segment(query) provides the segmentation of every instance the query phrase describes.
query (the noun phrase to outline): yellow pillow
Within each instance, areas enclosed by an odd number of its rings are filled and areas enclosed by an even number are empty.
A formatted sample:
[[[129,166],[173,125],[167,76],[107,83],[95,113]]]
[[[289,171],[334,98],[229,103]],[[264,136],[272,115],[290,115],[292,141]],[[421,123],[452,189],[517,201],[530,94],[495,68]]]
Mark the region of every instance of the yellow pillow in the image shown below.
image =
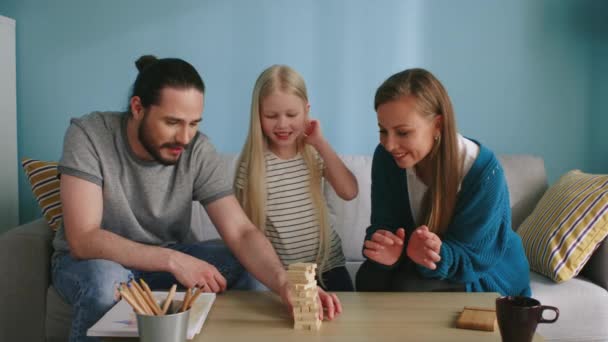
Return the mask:
[[[530,265],[531,269],[548,277],[557,282],[565,281],[577,275],[594,251],[596,247],[608,234],[608,175],[598,175],[586,174],[578,170],[573,170],[562,176],[543,196],[532,213],[522,224],[517,232],[521,237]]]
[[[33,194],[37,201],[48,224],[53,230],[57,230],[62,220],[62,209],[59,191],[59,180],[56,162],[48,162],[31,159],[23,159],[22,164],[31,186]]]

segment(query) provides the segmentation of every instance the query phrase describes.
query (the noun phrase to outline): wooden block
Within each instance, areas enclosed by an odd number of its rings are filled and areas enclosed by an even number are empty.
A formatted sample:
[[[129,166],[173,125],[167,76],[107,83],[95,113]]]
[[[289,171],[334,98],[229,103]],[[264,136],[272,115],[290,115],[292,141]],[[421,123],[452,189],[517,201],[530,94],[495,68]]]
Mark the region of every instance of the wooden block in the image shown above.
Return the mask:
[[[315,312],[314,313],[318,312],[319,307],[317,302],[313,303],[309,303],[305,305],[299,306],[298,307],[298,312],[305,313]]]
[[[315,323],[315,329],[316,331],[320,330],[321,324],[322,326],[322,321],[318,319],[317,319]]]
[[[315,287],[314,289],[300,290],[293,290],[289,295],[291,301],[294,306],[303,306],[316,305],[317,299],[317,291]]]
[[[295,322],[294,325],[294,329],[299,330],[312,330],[310,325],[308,324],[304,324],[300,322]]]
[[[285,271],[289,274],[316,274],[315,270],[313,268],[303,269],[291,269],[291,268]]]
[[[465,307],[458,319],[456,323],[456,327],[464,329],[469,329],[487,331],[494,331],[496,324],[496,316],[495,309],[489,308],[469,307]]]
[[[308,305],[303,311],[308,310],[308,312],[315,312],[319,311],[319,304],[316,300],[314,303]]]
[[[314,276],[316,274],[314,270],[315,269],[304,270],[294,269],[290,269],[286,271],[287,275],[302,275],[302,274],[306,275],[310,275]]]
[[[308,289],[306,290],[298,291],[294,291],[294,296],[300,298],[316,298],[317,292],[317,290],[315,289]]]
[[[318,315],[318,313],[316,312],[311,312],[307,313],[295,313],[294,318],[294,320],[299,321],[314,321],[317,319]]]
[[[314,320],[316,321],[307,322],[295,321],[294,324],[294,329],[303,330],[312,330],[316,331],[320,330],[320,328],[322,323],[323,322],[318,319]]]
[[[316,274],[314,270],[312,269],[308,270],[302,269],[289,269],[285,272],[289,275],[292,274],[303,274],[312,275]]]
[[[312,281],[305,284],[298,284],[290,282],[290,288],[295,291],[301,291],[315,288],[317,287],[317,283],[316,280],[314,281]]]
[[[310,312],[308,313],[295,313],[294,318],[294,320],[301,321],[313,321],[317,318],[318,314],[317,312]]]
[[[317,265],[314,263],[309,263],[297,262],[299,263],[295,263],[288,265],[288,269],[291,270],[296,270],[313,271],[316,269]]]
[[[315,276],[314,273],[293,272],[289,271],[287,273],[287,278],[289,282],[299,284],[306,284],[310,282],[315,280]]]
[[[306,298],[294,297],[290,297],[291,301],[294,306],[307,306],[312,305],[316,303],[316,298]]]

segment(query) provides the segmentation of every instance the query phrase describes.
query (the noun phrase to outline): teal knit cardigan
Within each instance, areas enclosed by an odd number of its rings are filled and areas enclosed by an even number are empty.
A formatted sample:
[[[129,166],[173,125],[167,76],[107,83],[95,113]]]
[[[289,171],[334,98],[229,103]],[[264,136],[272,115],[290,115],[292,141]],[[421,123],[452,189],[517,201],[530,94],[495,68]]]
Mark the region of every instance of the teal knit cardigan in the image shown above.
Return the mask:
[[[497,292],[503,295],[531,295],[528,263],[520,238],[511,228],[511,214],[508,191],[503,170],[493,152],[477,142],[480,148],[479,154],[471,168],[462,181],[452,220],[442,238],[442,244],[440,252],[441,260],[434,271],[417,264],[421,276],[465,284],[468,292]],[[372,168],[372,201],[371,224],[366,231],[366,239],[370,239],[372,234],[379,229],[384,229],[394,232],[401,227],[406,230],[406,244],[416,227],[410,209],[406,175],[406,171],[398,167],[393,157],[379,144],[374,154]],[[393,267],[407,257],[405,246],[400,259]]]

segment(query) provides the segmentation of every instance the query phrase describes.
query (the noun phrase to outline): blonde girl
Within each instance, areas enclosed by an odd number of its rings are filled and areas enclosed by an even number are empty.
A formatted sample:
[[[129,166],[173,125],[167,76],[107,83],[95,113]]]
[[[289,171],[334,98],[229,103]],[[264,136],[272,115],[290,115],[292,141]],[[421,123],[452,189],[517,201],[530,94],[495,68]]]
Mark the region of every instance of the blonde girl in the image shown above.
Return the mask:
[[[358,190],[357,181],[322,135],[319,121],[309,119],[310,106],[304,81],[296,71],[286,65],[274,65],[263,71],[257,80],[253,91],[249,132],[238,163],[238,169],[235,176],[235,190],[237,198],[252,222],[263,230],[285,266],[297,262],[317,262],[320,285],[329,291],[353,291],[351,279],[345,267],[345,261],[340,238],[330,225],[323,193],[324,177],[342,199],[350,200],[357,196]]]

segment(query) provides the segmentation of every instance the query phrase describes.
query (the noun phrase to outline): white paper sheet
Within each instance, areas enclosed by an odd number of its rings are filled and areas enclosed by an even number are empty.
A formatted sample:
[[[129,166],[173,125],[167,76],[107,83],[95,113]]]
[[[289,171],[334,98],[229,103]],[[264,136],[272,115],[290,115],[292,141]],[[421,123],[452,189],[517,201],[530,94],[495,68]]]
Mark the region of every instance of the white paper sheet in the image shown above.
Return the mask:
[[[136,316],[131,306],[123,299],[122,299],[111,309],[96,323],[87,331],[87,336],[118,337],[138,337]],[[188,325],[187,338],[192,339],[200,332],[213,303],[216,297],[215,293],[202,293],[192,305]],[[154,296],[159,302],[163,302],[167,295],[167,292],[160,292],[154,291]],[[184,296],[184,292],[176,292],[174,299],[181,300]]]

